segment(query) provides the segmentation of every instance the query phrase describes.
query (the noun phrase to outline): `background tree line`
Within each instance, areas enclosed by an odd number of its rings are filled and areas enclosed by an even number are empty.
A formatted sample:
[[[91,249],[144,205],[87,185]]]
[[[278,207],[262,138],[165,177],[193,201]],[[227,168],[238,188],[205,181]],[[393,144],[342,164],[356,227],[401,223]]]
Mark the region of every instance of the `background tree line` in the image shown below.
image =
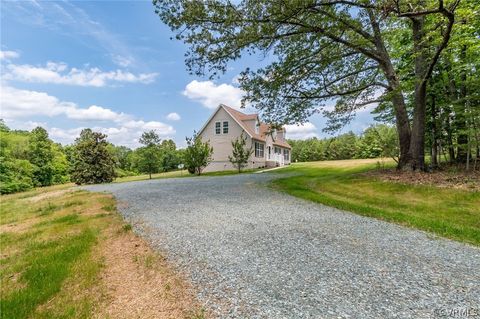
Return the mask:
[[[368,127],[362,134],[358,135],[350,132],[333,137],[320,139],[318,138],[312,138],[304,140],[287,140],[292,147],[291,158],[292,162],[298,162],[329,160],[357,159],[364,158],[372,158],[385,157],[392,158],[398,161],[399,153],[399,148],[397,135],[395,127],[383,124],[379,124]]]
[[[11,130],[1,120],[0,125],[0,193],[6,194],[30,189],[34,187],[65,183],[71,181],[78,184],[110,182],[117,177],[122,177],[144,173],[151,174],[177,169],[178,165],[184,162],[184,149],[178,149],[172,140],[161,140],[154,131],[145,132],[140,140],[142,146],[134,150],[123,146],[117,146],[107,142],[107,135],[85,128],[73,144],[64,146],[51,140],[46,130],[39,126],[31,131]]]

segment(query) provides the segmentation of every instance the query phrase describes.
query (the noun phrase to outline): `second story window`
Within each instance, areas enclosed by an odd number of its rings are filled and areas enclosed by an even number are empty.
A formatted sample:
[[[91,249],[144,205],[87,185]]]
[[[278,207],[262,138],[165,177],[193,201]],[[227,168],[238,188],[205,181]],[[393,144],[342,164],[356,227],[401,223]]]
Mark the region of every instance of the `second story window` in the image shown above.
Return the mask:
[[[215,122],[215,134],[221,134],[221,122]]]
[[[223,134],[228,134],[229,128],[229,123],[228,121],[224,121],[223,124]]]

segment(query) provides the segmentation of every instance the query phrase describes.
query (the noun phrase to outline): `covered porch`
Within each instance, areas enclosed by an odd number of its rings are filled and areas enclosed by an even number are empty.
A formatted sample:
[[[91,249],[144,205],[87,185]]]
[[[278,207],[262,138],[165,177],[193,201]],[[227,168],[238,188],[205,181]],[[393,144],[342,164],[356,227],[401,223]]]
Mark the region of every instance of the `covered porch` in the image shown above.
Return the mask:
[[[266,166],[269,167],[276,167],[280,166],[289,165],[290,163],[290,149],[272,145],[268,145],[270,146],[267,146],[266,155]]]

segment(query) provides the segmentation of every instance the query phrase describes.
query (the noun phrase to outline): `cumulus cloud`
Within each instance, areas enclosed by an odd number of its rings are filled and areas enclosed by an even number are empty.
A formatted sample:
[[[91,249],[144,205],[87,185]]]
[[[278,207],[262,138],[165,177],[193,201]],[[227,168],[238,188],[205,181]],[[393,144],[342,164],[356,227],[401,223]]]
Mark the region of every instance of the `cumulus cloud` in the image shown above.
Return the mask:
[[[135,74],[117,69],[117,70],[105,72],[97,68],[81,69],[73,68],[69,69],[66,63],[49,62],[44,66],[34,66],[26,64],[21,65],[11,64],[6,65],[5,73],[2,77],[6,80],[12,80],[28,82],[62,84],[84,86],[102,87],[112,83],[139,83],[148,84],[154,81],[159,73],[147,73]]]
[[[7,126],[13,128],[21,130],[25,130],[30,131],[35,128],[40,126],[43,127],[47,127],[47,123],[28,120],[26,121],[21,121],[10,119],[4,119]]]
[[[302,125],[285,125],[286,132],[287,136],[287,138],[292,139],[298,140],[299,139],[301,140],[316,137],[318,137],[317,129],[315,125],[309,122],[306,123]]]
[[[157,132],[162,138],[171,138],[176,132],[172,126],[158,121],[147,121],[136,119],[131,115],[119,112],[116,112],[111,109],[95,105],[84,108],[82,108],[72,102],[62,101],[55,97],[43,92],[32,91],[19,89],[8,86],[2,86],[0,98],[0,117],[6,119],[7,125],[16,128],[30,130],[39,125],[47,129],[52,139],[58,142],[66,144],[71,143],[78,137],[82,129],[88,127],[108,135],[108,140],[116,144],[123,145],[130,147],[137,147],[139,138],[144,131],[153,130]],[[47,124],[31,121],[22,121],[25,117],[44,116],[50,117],[63,116],[71,120],[89,122],[94,125],[83,126],[70,129],[66,129],[55,127],[49,128]],[[108,125],[98,125],[105,122],[113,123]]]
[[[167,120],[176,121],[180,120],[181,118],[179,114],[174,112],[173,113],[169,113],[166,117]]]
[[[4,51],[0,50],[0,60],[8,60],[12,59],[17,58],[19,57],[19,53],[15,51]]]
[[[39,115],[51,117],[56,116],[63,115],[70,119],[90,121],[122,121],[131,118],[127,114],[112,111],[111,109],[93,105],[86,108],[80,108],[75,103],[62,101],[55,97],[43,92],[24,90],[8,86],[2,86],[0,95],[1,113],[2,118],[24,118]]]
[[[135,123],[128,125],[121,125],[108,127],[102,126],[96,126],[90,127],[92,130],[106,134],[109,141],[117,145],[123,145],[132,148],[140,147],[139,138],[143,132],[149,130],[155,130],[160,137],[166,139],[172,138],[176,131],[173,127],[160,122],[152,121],[147,122],[143,121],[134,121]],[[78,137],[82,129],[87,127],[78,127],[70,129],[65,129],[54,127],[52,128],[47,128],[50,137],[56,141],[65,144],[70,144]]]
[[[222,84],[218,85],[211,81],[200,81],[194,80],[187,84],[183,93],[187,98],[200,102],[204,106],[210,109],[215,109],[220,104],[224,104],[236,108],[240,108],[243,91],[239,88],[229,84]]]

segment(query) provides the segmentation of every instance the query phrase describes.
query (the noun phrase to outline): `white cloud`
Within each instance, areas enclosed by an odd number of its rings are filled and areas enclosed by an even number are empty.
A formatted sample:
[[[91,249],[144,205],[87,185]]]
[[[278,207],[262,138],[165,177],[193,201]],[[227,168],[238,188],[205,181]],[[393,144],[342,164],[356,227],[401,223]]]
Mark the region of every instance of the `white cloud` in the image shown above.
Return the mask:
[[[111,110],[107,108],[104,108],[100,106],[93,105],[84,109],[75,107],[69,108],[65,110],[65,114],[69,119],[73,119],[87,121],[120,121],[128,118],[129,116],[122,113],[118,113]]]
[[[1,108],[0,113],[2,118],[8,118],[12,119],[29,117],[41,115],[50,117],[63,115],[70,119],[96,121],[94,120],[109,121],[123,121],[130,117],[123,113],[119,113],[115,112],[110,109],[99,106],[93,105],[86,108],[79,108],[75,103],[62,101],[55,97],[43,92],[24,90],[2,85],[0,93],[0,102]]]
[[[27,82],[48,83],[87,86],[102,87],[113,82],[142,83],[147,84],[154,81],[158,74],[156,73],[143,73],[136,75],[132,73],[120,70],[110,71],[106,72],[102,71],[98,68],[82,69],[72,68],[68,71],[68,65],[64,63],[49,62],[44,66],[21,65],[11,64],[6,65],[6,71],[3,77],[6,80],[13,80]]]
[[[112,55],[112,59],[114,63],[122,67],[126,67],[130,66],[134,62],[133,58],[126,57],[119,55]]]
[[[173,113],[169,113],[166,117],[167,120],[176,121],[180,120],[181,118],[179,114],[174,112]]]
[[[153,121],[149,122],[139,121],[135,121],[136,125],[132,126],[122,125],[108,127],[100,126],[96,126],[90,127],[92,130],[106,134],[108,140],[116,145],[122,145],[133,148],[140,146],[138,140],[143,132],[154,129],[161,138],[168,139],[172,137],[176,132],[173,127],[162,123]],[[77,138],[84,127],[78,127],[70,129],[63,129],[55,127],[50,129],[47,128],[50,138],[63,144],[70,144]]]
[[[15,51],[4,51],[0,50],[0,60],[8,60],[12,59],[17,58],[19,57],[19,53]]]
[[[315,125],[309,122],[306,123],[302,125],[285,125],[286,133],[288,139],[301,140],[310,138],[314,137],[318,137],[317,129]]]
[[[90,122],[88,126],[94,130],[108,135],[108,140],[116,144],[131,147],[137,147],[139,138],[143,131],[154,130],[163,138],[171,138],[176,132],[173,126],[157,121],[147,121],[135,119],[132,115],[114,111],[108,108],[92,105],[86,108],[82,108],[72,102],[62,101],[55,97],[43,92],[32,91],[19,89],[8,86],[0,86],[0,118],[4,118],[10,127],[30,130],[39,125],[47,129],[52,139],[61,143],[72,143],[85,126],[68,129],[64,129],[56,127],[49,128],[47,124],[31,121],[22,121],[25,117],[42,116],[52,117],[59,116],[64,116],[68,119],[75,120],[86,121]],[[97,125],[102,122],[111,122],[114,124],[107,126],[103,126]]]
[[[29,121],[20,121],[9,119],[5,119],[6,125],[9,127],[21,130],[25,130],[29,131],[39,126],[43,127],[47,127],[47,123],[28,120]]]
[[[229,84],[223,84],[217,85],[211,81],[200,81],[194,80],[187,84],[187,85],[182,93],[190,99],[200,102],[204,106],[210,109],[215,109],[220,104],[224,104],[236,108],[240,108],[243,91],[239,88]]]

